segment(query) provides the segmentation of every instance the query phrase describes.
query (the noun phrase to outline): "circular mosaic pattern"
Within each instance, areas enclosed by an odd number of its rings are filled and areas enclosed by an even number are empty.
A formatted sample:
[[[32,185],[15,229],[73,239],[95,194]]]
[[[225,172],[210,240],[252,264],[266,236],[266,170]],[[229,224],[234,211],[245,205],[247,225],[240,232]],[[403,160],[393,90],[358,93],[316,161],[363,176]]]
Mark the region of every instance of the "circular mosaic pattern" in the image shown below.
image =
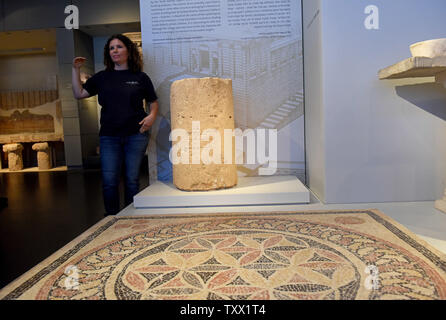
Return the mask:
[[[331,298],[352,299],[356,297],[359,288],[360,274],[352,263],[337,250],[309,239],[271,233],[257,232],[230,233],[224,232],[190,237],[164,245],[146,249],[129,262],[124,262],[125,267],[119,268],[117,274],[111,276],[110,289],[106,292],[113,292],[113,296],[107,298],[126,299],[131,291],[132,298],[141,299],[276,299],[318,299],[324,297]]]
[[[165,225],[161,228],[151,229],[144,221],[136,220],[115,226],[116,229],[129,228],[135,232],[131,235],[90,251],[67,265],[75,265],[78,271],[78,288],[66,289],[67,276],[61,268],[47,283],[37,296],[42,299],[264,299],[445,299],[445,282],[436,272],[424,262],[404,249],[380,239],[346,229],[341,226],[288,219],[234,217]],[[370,265],[375,266],[379,273],[379,288],[370,288],[365,285],[369,276],[364,269]]]

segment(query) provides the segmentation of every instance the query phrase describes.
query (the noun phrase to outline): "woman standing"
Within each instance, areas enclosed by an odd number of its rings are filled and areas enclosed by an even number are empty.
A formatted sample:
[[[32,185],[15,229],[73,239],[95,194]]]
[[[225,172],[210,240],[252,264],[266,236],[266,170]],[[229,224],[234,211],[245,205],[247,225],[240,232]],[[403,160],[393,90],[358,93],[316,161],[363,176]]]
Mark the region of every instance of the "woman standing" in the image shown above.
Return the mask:
[[[119,34],[110,37],[104,48],[104,63],[106,69],[92,76],[82,86],[80,78],[80,69],[86,59],[82,57],[74,57],[72,72],[72,85],[74,97],[79,100],[96,95],[101,106],[100,153],[102,172],[103,193],[106,215],[115,214],[120,211],[119,194],[119,186],[122,164],[124,164],[125,172],[125,205],[132,203],[134,197],[139,191],[139,171],[149,140],[149,130],[155,121],[158,110],[157,97],[151,80],[142,70],[142,59],[135,44],[126,36]],[[143,100],[146,100],[151,109],[148,115],[144,110]]]

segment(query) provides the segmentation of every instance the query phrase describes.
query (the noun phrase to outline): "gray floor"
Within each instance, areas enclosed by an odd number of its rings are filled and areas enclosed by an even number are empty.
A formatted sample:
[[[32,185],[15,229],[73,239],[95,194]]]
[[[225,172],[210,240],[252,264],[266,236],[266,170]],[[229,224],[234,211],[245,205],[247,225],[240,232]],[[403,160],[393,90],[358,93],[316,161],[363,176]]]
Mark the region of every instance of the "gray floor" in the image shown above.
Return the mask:
[[[183,213],[192,214],[199,214],[223,212],[258,212],[291,211],[326,210],[373,209],[377,209],[393,219],[407,228],[436,248],[446,254],[446,214],[434,208],[434,201],[416,202],[378,203],[335,204],[324,204],[311,193],[311,200],[309,204],[270,206],[230,206],[198,207],[176,208],[153,208],[135,209],[131,204],[117,215],[122,216],[145,215],[162,214],[179,214]]]

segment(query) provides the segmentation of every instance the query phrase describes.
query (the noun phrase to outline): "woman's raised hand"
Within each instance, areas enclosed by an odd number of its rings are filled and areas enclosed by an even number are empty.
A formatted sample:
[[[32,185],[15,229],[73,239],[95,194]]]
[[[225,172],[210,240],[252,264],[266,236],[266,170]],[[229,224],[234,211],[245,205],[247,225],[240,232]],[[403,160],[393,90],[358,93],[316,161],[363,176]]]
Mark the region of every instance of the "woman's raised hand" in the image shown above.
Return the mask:
[[[80,69],[83,65],[87,59],[83,57],[75,57],[73,60],[73,68],[78,69]]]
[[[73,64],[72,71],[72,86],[73,94],[76,99],[81,99],[86,98],[90,96],[88,92],[82,87],[80,76],[80,68],[82,67],[84,63],[87,59],[83,57],[77,57],[73,59],[72,66]]]

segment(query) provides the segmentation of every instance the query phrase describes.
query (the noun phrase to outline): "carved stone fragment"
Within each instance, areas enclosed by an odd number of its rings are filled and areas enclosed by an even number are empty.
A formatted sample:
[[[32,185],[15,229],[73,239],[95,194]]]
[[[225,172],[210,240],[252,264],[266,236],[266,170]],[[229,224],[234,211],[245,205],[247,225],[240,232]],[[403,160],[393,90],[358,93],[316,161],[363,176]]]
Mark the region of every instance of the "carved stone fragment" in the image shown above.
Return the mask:
[[[176,129],[181,129],[187,132],[189,143],[187,161],[182,161],[177,164],[173,163],[173,182],[176,187],[182,190],[194,191],[203,190],[212,190],[232,187],[237,184],[237,170],[234,158],[235,143],[231,135],[231,159],[224,159],[224,133],[225,129],[234,130],[234,112],[232,88],[232,83],[231,79],[207,78],[193,78],[175,81],[171,87],[171,121],[172,133]],[[220,137],[211,135],[203,139],[203,133],[211,130]],[[175,144],[175,140],[171,143]]]
[[[19,171],[23,169],[23,162],[22,153],[23,147],[22,145],[18,143],[13,143],[15,144],[9,144],[3,145],[3,151],[8,153],[8,163],[9,171]]]
[[[39,170],[45,170],[50,169],[52,168],[51,161],[51,151],[48,143],[46,142],[42,142],[44,143],[36,143],[32,146],[32,150],[37,151],[37,156],[38,166]]]

